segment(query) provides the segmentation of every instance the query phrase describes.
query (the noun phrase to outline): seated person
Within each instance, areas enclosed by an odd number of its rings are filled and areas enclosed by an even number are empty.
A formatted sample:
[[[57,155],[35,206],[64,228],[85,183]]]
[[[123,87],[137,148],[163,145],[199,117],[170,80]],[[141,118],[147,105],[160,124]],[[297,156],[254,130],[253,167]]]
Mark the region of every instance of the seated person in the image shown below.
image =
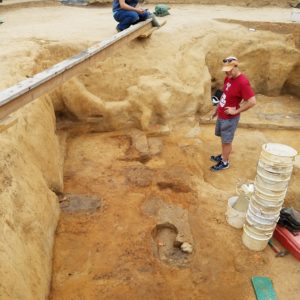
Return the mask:
[[[113,12],[113,16],[115,20],[119,23],[116,28],[118,32],[122,31],[126,29],[131,25],[135,24],[139,22],[144,21],[149,18],[152,17],[151,13],[141,7],[138,0],[113,0],[112,8]]]

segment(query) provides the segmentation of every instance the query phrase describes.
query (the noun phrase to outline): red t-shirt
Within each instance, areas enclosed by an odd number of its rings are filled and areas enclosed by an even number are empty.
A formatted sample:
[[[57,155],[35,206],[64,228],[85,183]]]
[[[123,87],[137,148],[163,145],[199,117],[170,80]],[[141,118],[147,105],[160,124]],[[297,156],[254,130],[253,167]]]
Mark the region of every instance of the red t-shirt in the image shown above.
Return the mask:
[[[224,81],[223,93],[220,99],[217,112],[218,114],[218,118],[223,119],[227,119],[234,118],[240,114],[234,115],[227,115],[225,112],[226,107],[234,107],[238,109],[242,100],[246,101],[255,95],[246,76],[241,73],[238,77],[234,78],[230,78],[226,77]]]

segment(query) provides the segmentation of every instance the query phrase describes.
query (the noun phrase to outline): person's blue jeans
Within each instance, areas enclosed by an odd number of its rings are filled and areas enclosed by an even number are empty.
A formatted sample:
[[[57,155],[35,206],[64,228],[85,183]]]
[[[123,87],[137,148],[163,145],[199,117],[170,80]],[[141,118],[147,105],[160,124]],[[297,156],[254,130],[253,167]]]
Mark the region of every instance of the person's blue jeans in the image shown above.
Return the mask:
[[[144,21],[150,17],[150,13],[147,10],[143,12],[145,13],[139,14],[135,11],[121,10],[116,11],[113,16],[116,21],[120,23],[117,25],[117,29],[120,31],[127,29],[129,26],[135,24],[139,22]]]

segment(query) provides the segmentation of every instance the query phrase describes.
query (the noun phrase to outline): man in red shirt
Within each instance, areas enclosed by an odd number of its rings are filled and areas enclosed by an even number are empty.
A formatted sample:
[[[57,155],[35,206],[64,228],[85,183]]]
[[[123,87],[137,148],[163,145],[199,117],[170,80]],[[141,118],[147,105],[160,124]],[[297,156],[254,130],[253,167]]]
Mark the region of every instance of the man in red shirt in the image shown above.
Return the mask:
[[[217,164],[211,167],[211,171],[218,171],[226,169],[229,167],[229,157],[232,150],[232,143],[235,131],[238,125],[241,113],[253,107],[256,103],[255,95],[246,76],[241,73],[238,67],[239,63],[236,57],[231,56],[223,60],[223,66],[222,70],[227,74],[224,81],[223,93],[220,99],[220,101],[212,117],[218,116],[215,129],[215,135],[221,137],[222,149],[222,153],[215,156],[211,156],[211,160],[217,163]],[[241,106],[241,102],[243,102]]]

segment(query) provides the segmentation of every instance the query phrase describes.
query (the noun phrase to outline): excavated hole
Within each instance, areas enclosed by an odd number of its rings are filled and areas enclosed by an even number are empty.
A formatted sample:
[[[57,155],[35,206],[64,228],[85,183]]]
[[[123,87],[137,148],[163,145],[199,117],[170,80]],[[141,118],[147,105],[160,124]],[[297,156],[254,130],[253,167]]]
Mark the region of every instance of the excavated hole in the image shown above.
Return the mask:
[[[77,212],[62,215],[56,237],[58,245],[55,249],[52,282],[54,299],[59,299],[60,295],[70,296],[68,290],[63,288],[64,283],[71,290],[78,291],[77,283],[85,285],[83,295],[88,295],[90,288],[94,290],[101,289],[101,295],[111,299],[118,299],[125,285],[133,292],[126,292],[134,298],[138,292],[137,285],[151,288],[141,298],[155,298],[162,291],[155,288],[166,280],[169,284],[161,290],[166,293],[161,299],[168,299],[171,290],[177,293],[184,289],[201,291],[190,299],[198,299],[204,289],[214,294],[214,300],[223,298],[216,290],[223,290],[234,283],[232,299],[239,298],[241,290],[235,291],[236,286],[244,286],[253,272],[263,272],[269,265],[267,252],[255,257],[240,244],[240,233],[230,229],[224,218],[227,198],[233,193],[237,178],[254,178],[256,159],[262,144],[270,139],[288,143],[293,142],[294,134],[288,135],[286,130],[283,137],[259,128],[282,126],[296,129],[300,114],[295,73],[287,73],[282,89],[288,94],[268,98],[269,73],[255,78],[259,92],[259,109],[247,115],[251,117],[241,124],[235,143],[236,153],[233,157],[231,175],[220,176],[209,171],[211,164],[208,159],[212,151],[216,151],[219,140],[213,140],[213,125],[200,123],[200,129],[195,136],[189,130],[198,126],[195,121],[189,122],[169,125],[169,111],[175,109],[173,104],[165,111],[167,105],[152,103],[149,99],[154,101],[160,97],[160,91],[165,95],[172,93],[183,102],[192,98],[180,93],[185,89],[184,78],[178,83],[180,92],[161,74],[161,86],[150,73],[135,70],[140,75],[130,77],[122,89],[116,86],[117,81],[109,82],[106,78],[111,69],[116,69],[116,78],[124,79],[128,73],[117,67],[125,57],[117,57],[115,61],[108,60],[87,71],[60,90],[59,95],[65,102],[57,111],[57,124],[61,134],[66,134],[65,181],[65,193],[75,196],[76,202],[60,203],[65,212]],[[208,77],[212,90],[222,82],[219,72],[219,64],[214,63],[217,55],[213,50],[207,56]],[[211,108],[209,96],[199,107],[200,121]],[[150,199],[147,208],[141,209],[146,197],[153,192],[162,201]],[[246,261],[249,268],[237,268],[233,257],[242,257],[241,262]],[[85,100],[92,107],[81,114],[80,104]],[[296,203],[297,190],[293,186],[289,202]],[[181,249],[184,241],[191,246],[189,254]],[[96,111],[100,102],[104,113]],[[246,163],[249,169],[235,167]],[[185,47],[187,53],[194,43]],[[263,50],[264,58],[270,54]],[[101,215],[96,213],[101,205]],[[93,211],[93,216],[83,213]],[[192,275],[182,274],[192,270]],[[214,289],[209,283],[214,280]],[[157,85],[151,86],[152,79]],[[243,132],[242,127],[250,128]]]
[[[165,223],[156,225],[152,232],[152,237],[155,243],[154,248],[154,255],[158,257],[161,261],[167,264],[174,265],[180,267],[185,267],[188,262],[189,254],[183,252],[180,247],[181,247],[182,243],[175,240],[178,234],[178,230],[173,224],[169,223]]]
[[[62,209],[69,214],[62,214],[56,238],[58,243],[54,255],[54,270],[52,279],[53,299],[59,299],[62,293],[69,296],[69,292],[62,287],[62,282],[77,291],[77,282],[71,280],[76,277],[79,282],[96,290],[99,286],[107,298],[118,299],[123,286],[129,286],[135,298],[137,292],[136,283],[153,288],[145,297],[155,298],[161,291],[154,288],[160,285],[162,271],[169,283],[164,290],[168,296],[161,299],[168,299],[170,290],[207,290],[211,293],[232,286],[243,286],[253,272],[263,272],[265,267],[269,267],[267,254],[253,255],[241,246],[240,233],[230,229],[224,218],[227,198],[233,193],[237,178],[254,178],[256,159],[262,144],[270,139],[288,143],[294,140],[294,134],[284,133],[285,141],[279,134],[266,132],[264,128],[280,126],[297,129],[300,113],[298,102],[298,90],[295,86],[297,72],[287,73],[281,90],[288,94],[269,97],[269,75],[264,73],[259,77],[251,70],[259,91],[259,110],[247,113],[250,118],[240,125],[235,143],[236,152],[244,155],[234,154],[231,175],[220,176],[209,171],[211,164],[208,159],[211,151],[215,151],[219,141],[212,139],[213,125],[202,124],[201,120],[211,108],[209,95],[194,115],[200,112],[200,129],[196,135],[190,132],[199,125],[187,119],[171,131],[168,122],[169,110],[175,109],[171,103],[167,113],[163,104],[150,104],[161,96],[157,91],[167,94],[172,93],[183,101],[191,99],[180,93],[185,88],[184,77],[180,83],[179,93],[164,76],[160,79],[164,84],[157,83],[152,71],[141,70],[138,76],[130,77],[121,90],[116,82],[105,79],[111,70],[116,68],[115,77],[122,79],[129,73],[118,67],[124,57],[117,57],[114,62],[110,60],[88,70],[59,91],[59,98],[65,101],[57,110],[57,125],[62,135],[66,133],[65,182],[65,193],[75,197],[61,203]],[[215,63],[218,54],[212,51],[206,55],[211,91],[221,84],[219,65]],[[237,267],[233,256],[242,257],[241,262],[246,261],[250,269]],[[84,100],[92,107],[81,114],[80,105]],[[296,203],[296,190],[293,186],[289,202]],[[152,193],[159,195],[154,200],[150,197],[145,207],[141,209],[145,199]],[[189,253],[180,249],[185,241],[191,247]],[[85,212],[97,212],[101,206],[102,212],[94,218]],[[192,271],[191,280],[178,272]],[[94,103],[101,103],[103,112],[95,112],[99,107]],[[267,58],[271,53],[262,49],[263,56]],[[237,290],[231,299],[239,297],[241,292]],[[235,167],[245,164],[250,165],[247,169]],[[215,293],[213,299],[221,299],[220,293]],[[194,44],[194,40],[192,45],[185,46],[187,53]],[[217,287],[210,288],[211,279]],[[200,299],[197,294],[190,299]],[[151,79],[158,85],[151,86]],[[87,287],[83,295],[90,293]],[[254,53],[259,56],[260,50]],[[179,279],[174,282],[175,275]]]
[[[222,55],[216,48],[216,42],[211,42],[211,50],[203,54],[203,39],[211,35],[205,33],[203,37],[192,38],[178,49],[174,43],[164,53],[159,44],[159,51],[154,52],[155,59],[145,45],[132,42],[130,47],[72,79],[50,95],[55,107],[58,133],[64,155],[64,195],[60,199],[62,213],[57,231],[53,266],[51,299],[120,299],[125,296],[129,299],[164,299],[189,297],[193,299],[247,299],[243,292],[249,289],[249,278],[255,273],[264,273],[270,269],[278,285],[281,281],[274,264],[268,264],[268,253],[252,254],[242,247],[239,232],[232,230],[226,223],[224,216],[227,197],[234,193],[235,181],[239,177],[254,178],[257,156],[263,143],[270,140],[297,145],[295,138],[297,132],[267,131],[268,126],[283,126],[289,121],[299,121],[299,88],[297,84],[299,62],[290,73],[286,73],[279,83],[285,82],[280,89],[273,91],[277,83],[270,69],[258,70],[249,68],[250,74],[257,85],[261,109],[248,115],[254,118],[242,123],[235,141],[235,152],[229,173],[212,175],[209,171],[210,163],[208,159],[212,151],[219,151],[216,145],[219,141],[213,139],[213,124],[200,124],[200,131],[194,136],[187,135],[191,128],[196,128],[195,116],[198,111],[200,119],[211,107],[209,90],[222,83],[223,77],[218,70]],[[191,255],[181,250],[182,242],[177,242],[179,223],[162,222],[158,211],[156,220],[151,214],[146,216],[140,208],[147,196],[153,192],[157,193],[161,199],[165,199],[164,213],[169,217],[173,214],[191,227],[197,251],[191,260]],[[37,61],[34,73],[75,54],[76,48],[51,45]],[[245,55],[240,59],[252,66],[255,57],[263,56],[266,62],[272,55],[272,49],[254,48],[250,39],[229,49],[228,53],[238,50]],[[292,184],[287,204],[299,205],[297,188]],[[276,26],[247,23],[245,27],[255,27],[259,30],[276,32]],[[297,27],[288,26],[279,33],[283,35],[290,33],[297,38]],[[127,131],[133,128],[139,129],[145,136],[140,135],[134,140]],[[239,262],[242,272],[234,272],[233,257],[242,257]],[[151,149],[150,140],[154,136],[160,140]],[[144,57],[145,61],[137,67],[136,57]],[[188,173],[192,173],[195,180],[192,185]],[[297,130],[294,122],[287,125]],[[229,297],[222,298],[224,289]],[[181,169],[176,171],[172,168],[179,165]],[[277,95],[273,99],[263,95]],[[200,89],[203,94],[193,94]],[[169,60],[164,64],[162,56]],[[271,80],[274,86],[267,86]],[[217,40],[230,33],[228,31]],[[101,207],[101,214],[96,213]],[[300,274],[294,269],[293,274]],[[184,110],[191,107],[195,110]]]

